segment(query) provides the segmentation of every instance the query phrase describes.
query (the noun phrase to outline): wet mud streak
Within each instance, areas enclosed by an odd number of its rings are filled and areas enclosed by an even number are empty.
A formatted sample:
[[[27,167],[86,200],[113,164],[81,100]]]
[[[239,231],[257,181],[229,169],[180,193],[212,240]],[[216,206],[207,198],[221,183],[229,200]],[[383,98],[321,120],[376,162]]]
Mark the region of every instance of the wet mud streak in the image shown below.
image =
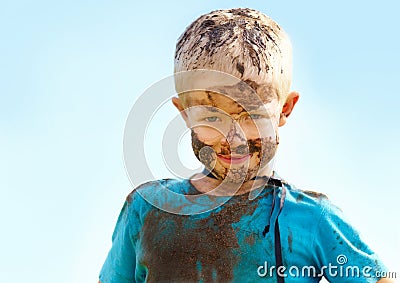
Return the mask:
[[[293,236],[292,232],[289,228],[289,234],[287,240],[288,242],[289,252],[292,253],[293,249],[292,250]]]
[[[235,148],[231,149],[228,143],[221,144],[216,153],[212,148],[212,145],[209,145],[201,141],[193,129],[191,133],[192,139],[192,145],[193,151],[198,160],[203,163],[208,170],[213,173],[214,176],[221,180],[225,179],[229,174],[231,182],[247,180],[256,175],[259,169],[265,166],[275,155],[278,145],[278,141],[270,137],[251,139],[247,140],[247,145],[241,145]],[[217,169],[213,167],[216,158],[216,154],[229,155],[232,153],[243,154],[250,154],[256,158],[258,165],[252,168],[245,166],[241,168],[223,168]]]
[[[231,42],[234,37],[234,32],[233,30],[235,26],[235,22],[229,22],[215,26],[209,26],[210,28],[201,36],[207,36],[208,38],[204,47],[204,50],[209,53],[209,56],[212,56],[214,52],[216,52],[218,48],[227,44]]]
[[[190,25],[178,41],[176,47],[177,52],[175,58],[181,61],[182,57],[193,62],[193,68],[195,69],[213,65],[216,54],[225,54],[232,57],[232,61],[238,72],[242,77],[246,72],[244,60],[250,61],[253,68],[260,74],[261,70],[267,72],[273,69],[273,65],[270,58],[266,55],[264,51],[269,49],[268,46],[274,49],[274,53],[281,54],[279,43],[279,37],[280,27],[274,23],[265,24],[257,14],[248,9],[233,9],[227,11],[226,15],[206,15],[202,16]],[[243,56],[234,56],[234,51],[236,45],[240,46]]]
[[[328,198],[325,194],[317,192],[306,190],[302,191],[309,196],[314,198],[321,199],[326,199]]]
[[[248,144],[249,150],[251,154],[258,154],[259,161],[261,167],[265,166],[275,155],[277,148],[278,144],[279,143],[271,138],[273,137],[264,137],[266,138],[262,138],[252,139],[248,140]]]
[[[244,70],[244,65],[242,63],[238,62],[237,61],[236,67],[238,71],[241,75],[242,76],[243,76]]]
[[[191,130],[192,144],[192,148],[194,153],[196,157],[201,163],[205,165],[206,168],[210,170],[212,168],[215,161],[216,157],[215,153],[211,146],[201,141],[198,137],[194,130]]]
[[[213,212],[205,218],[195,218],[191,216],[170,214],[159,210],[155,210],[149,213],[145,219],[142,231],[142,240],[144,251],[143,263],[147,266],[149,273],[148,282],[192,282],[196,281],[211,282],[229,282],[234,280],[233,275],[234,268],[238,261],[238,252],[239,244],[232,224],[239,222],[244,215],[251,215],[257,207],[257,202],[248,202],[248,194],[236,197],[235,201],[229,201],[221,210]]]
[[[240,127],[238,124],[234,123],[231,127],[229,131],[226,136],[226,141],[227,139],[228,143],[231,143],[235,137],[242,143],[246,143],[246,141],[247,141],[243,135],[240,131]]]
[[[256,45],[259,48],[265,48],[265,43],[263,41],[259,34],[259,30],[257,35],[254,29],[245,29],[243,32],[243,43],[253,66],[257,67],[258,71],[258,75],[260,73],[262,68],[261,63],[261,61],[258,50],[254,49]],[[267,72],[269,67],[267,64],[266,66],[266,70]]]
[[[303,201],[304,197],[302,194],[299,194],[296,198],[296,202],[299,202]]]
[[[215,94],[226,96],[232,98],[236,104],[241,107],[248,111],[256,110],[263,106],[263,104],[269,103],[274,100],[279,99],[277,92],[271,85],[260,85],[255,82],[251,80],[245,80],[231,86],[214,87],[212,90],[216,93]]]

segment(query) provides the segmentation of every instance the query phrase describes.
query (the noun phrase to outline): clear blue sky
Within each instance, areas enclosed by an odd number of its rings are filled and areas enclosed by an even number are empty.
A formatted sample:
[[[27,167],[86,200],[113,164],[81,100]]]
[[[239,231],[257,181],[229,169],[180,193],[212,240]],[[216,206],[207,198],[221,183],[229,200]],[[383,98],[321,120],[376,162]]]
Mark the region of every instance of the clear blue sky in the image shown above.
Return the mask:
[[[111,243],[111,235],[120,209],[126,196],[132,189],[124,169],[122,143],[125,121],[136,98],[150,85],[172,73],[175,42],[186,26],[199,15],[214,9],[246,6],[260,10],[275,19],[290,35],[294,49],[293,88],[301,93],[301,99],[287,125],[281,129],[281,143],[276,168],[279,174],[299,187],[324,192],[342,208],[367,241],[381,256],[388,266],[400,276],[399,254],[400,250],[398,162],[399,154],[400,91],[398,82],[400,61],[398,29],[400,4],[396,0],[368,1],[212,1],[36,1],[0,1],[0,216],[1,220],[0,247],[0,276],[2,282],[23,282],[60,283],[97,282],[97,276]]]

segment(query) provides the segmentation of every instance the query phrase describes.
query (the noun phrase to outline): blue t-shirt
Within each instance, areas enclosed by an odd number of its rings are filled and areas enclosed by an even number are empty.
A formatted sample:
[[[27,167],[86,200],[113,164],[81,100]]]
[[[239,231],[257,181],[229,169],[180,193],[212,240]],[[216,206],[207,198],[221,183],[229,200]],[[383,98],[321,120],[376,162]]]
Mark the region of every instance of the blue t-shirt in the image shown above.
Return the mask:
[[[282,189],[267,185],[253,198],[246,194],[231,197],[207,196],[194,200],[189,197],[200,193],[186,180],[164,179],[143,184],[133,191],[127,198],[119,216],[112,238],[112,247],[100,273],[100,282],[105,283],[148,282],[277,282],[277,271],[284,278],[285,282],[319,282],[323,275],[329,282],[375,282],[379,280],[379,273],[386,270],[374,252],[360,239],[359,235],[346,220],[341,211],[322,194],[297,189],[292,185],[284,183],[285,193],[284,205],[279,215],[279,205],[275,207],[272,203],[279,203],[282,198]],[[275,252],[274,223],[278,216],[283,266],[277,269]],[[202,209],[202,207],[213,207],[209,204],[217,203],[212,210]],[[265,227],[269,225],[271,227],[266,234]],[[164,210],[178,212],[171,213]]]

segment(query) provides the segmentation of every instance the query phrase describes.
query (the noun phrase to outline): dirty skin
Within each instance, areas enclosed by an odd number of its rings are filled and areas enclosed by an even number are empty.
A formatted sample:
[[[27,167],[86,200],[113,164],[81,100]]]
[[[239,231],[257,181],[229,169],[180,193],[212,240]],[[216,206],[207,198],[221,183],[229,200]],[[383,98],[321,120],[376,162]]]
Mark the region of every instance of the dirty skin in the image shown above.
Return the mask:
[[[218,179],[223,180],[228,177],[230,182],[235,183],[249,180],[256,175],[259,169],[263,167],[274,157],[277,148],[278,142],[269,137],[245,140],[248,145],[241,145],[231,150],[229,143],[221,144],[219,152],[214,152],[211,145],[209,145],[200,140],[198,136],[194,130],[191,131],[192,139],[192,147],[195,155],[199,161],[203,163],[208,170]],[[243,167],[237,168],[214,167],[216,158],[216,154],[228,155],[233,154],[251,154],[253,159],[255,155],[258,165],[251,169],[244,165]],[[234,134],[229,132],[227,136],[233,135]]]
[[[217,97],[219,96],[225,96],[230,98],[239,105],[247,111],[255,110],[263,106],[263,105],[279,99],[277,92],[271,84],[265,84],[261,85],[253,81],[248,79],[248,80],[237,82],[239,83],[229,86],[219,86],[211,88],[213,92],[212,94]]]

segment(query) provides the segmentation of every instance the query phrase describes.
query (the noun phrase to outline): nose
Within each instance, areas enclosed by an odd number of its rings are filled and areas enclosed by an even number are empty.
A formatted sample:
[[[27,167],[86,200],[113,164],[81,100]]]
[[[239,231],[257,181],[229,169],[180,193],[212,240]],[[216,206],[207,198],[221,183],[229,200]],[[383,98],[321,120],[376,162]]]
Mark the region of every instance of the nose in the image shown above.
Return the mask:
[[[244,132],[243,131],[240,126],[237,122],[233,120],[228,132],[227,133],[222,142],[226,142],[229,143],[231,149],[246,147],[247,145],[247,139]]]

